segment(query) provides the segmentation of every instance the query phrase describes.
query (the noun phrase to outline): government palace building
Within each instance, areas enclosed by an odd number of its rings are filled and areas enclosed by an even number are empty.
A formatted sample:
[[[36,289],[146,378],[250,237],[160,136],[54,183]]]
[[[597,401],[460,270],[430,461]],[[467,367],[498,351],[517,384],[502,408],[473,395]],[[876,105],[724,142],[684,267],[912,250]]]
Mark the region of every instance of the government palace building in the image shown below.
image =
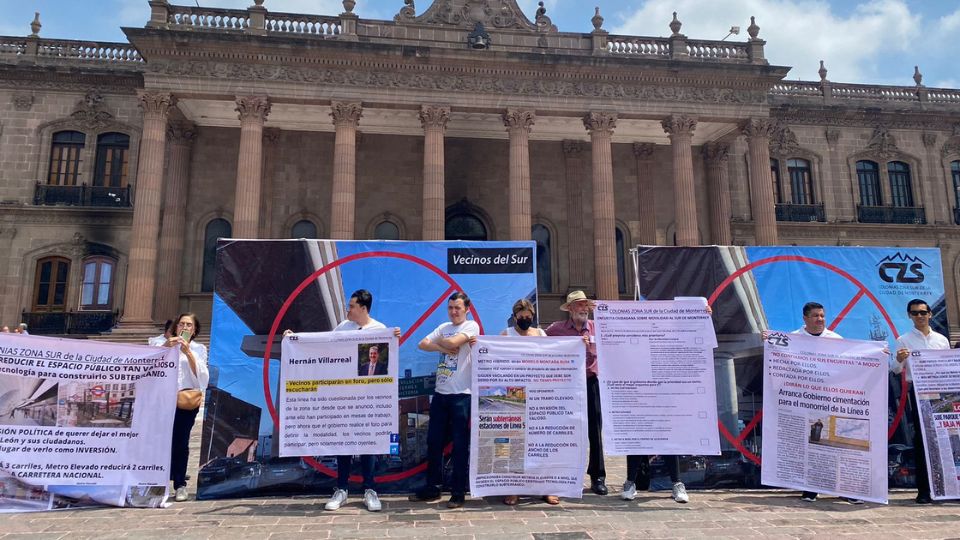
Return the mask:
[[[183,310],[210,321],[217,238],[439,239],[537,241],[539,297],[544,318],[556,318],[565,293],[579,288],[600,299],[633,298],[634,280],[629,250],[638,245],[753,245],[924,246],[941,248],[950,333],[960,336],[960,90],[927,88],[918,69],[912,86],[883,86],[832,82],[821,62],[819,81],[784,81],[790,69],[765,56],[764,21],[752,19],[745,41],[695,39],[682,33],[682,12],[663,22],[663,37],[612,35],[597,8],[590,33],[565,32],[542,10],[525,14],[514,0],[382,0],[397,4],[393,20],[365,20],[353,12],[360,0],[343,0],[342,14],[272,13],[262,0],[244,10],[175,5],[165,0],[143,0],[144,26],[124,29],[128,43],[69,41],[42,35],[40,15],[18,36],[0,36],[0,324],[28,323],[35,334],[146,333]]]

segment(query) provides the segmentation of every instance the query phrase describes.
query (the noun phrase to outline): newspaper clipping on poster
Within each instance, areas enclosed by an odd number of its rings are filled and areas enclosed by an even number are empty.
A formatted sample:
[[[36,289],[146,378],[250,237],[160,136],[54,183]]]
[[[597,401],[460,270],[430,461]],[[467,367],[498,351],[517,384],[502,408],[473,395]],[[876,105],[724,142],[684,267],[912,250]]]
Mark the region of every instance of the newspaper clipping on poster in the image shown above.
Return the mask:
[[[610,455],[720,455],[713,351],[717,343],[710,315],[703,298],[666,301],[599,301],[596,307],[595,317],[604,450]]]
[[[178,349],[5,334],[0,334],[0,512],[38,511],[104,504],[119,506],[160,507],[166,499],[170,460],[170,439],[176,402]]]
[[[909,360],[916,401],[919,405],[923,439],[925,450],[932,498],[938,500],[960,498],[960,349],[912,351]]]
[[[279,404],[280,426],[280,456],[381,455],[399,453],[398,413],[398,341],[392,329],[292,334],[283,339]]]
[[[887,503],[887,414],[888,356],[884,342],[821,338],[797,334],[770,332],[764,344],[764,371],[761,482],[767,485],[848,497],[881,503]]]
[[[476,497],[499,495],[554,495],[581,499],[586,447],[585,346],[581,338],[480,336],[472,351],[473,357],[472,416],[470,470],[471,494]]]

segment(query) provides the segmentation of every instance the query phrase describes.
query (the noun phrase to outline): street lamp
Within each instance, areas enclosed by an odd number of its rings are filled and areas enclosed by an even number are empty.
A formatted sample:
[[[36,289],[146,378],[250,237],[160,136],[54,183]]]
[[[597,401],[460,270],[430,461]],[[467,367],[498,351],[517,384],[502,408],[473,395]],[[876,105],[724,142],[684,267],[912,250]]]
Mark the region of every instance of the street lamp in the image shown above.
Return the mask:
[[[723,41],[732,35],[739,35],[740,31],[740,27],[738,26],[731,26],[729,31],[727,35],[719,41]]]

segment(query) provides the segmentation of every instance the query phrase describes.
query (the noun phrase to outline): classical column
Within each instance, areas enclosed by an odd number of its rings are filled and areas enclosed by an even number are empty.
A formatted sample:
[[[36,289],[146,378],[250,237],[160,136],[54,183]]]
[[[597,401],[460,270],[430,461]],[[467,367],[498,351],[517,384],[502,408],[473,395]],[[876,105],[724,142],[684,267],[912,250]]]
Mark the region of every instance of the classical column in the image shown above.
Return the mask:
[[[264,122],[271,109],[270,100],[265,96],[237,96],[236,101],[236,110],[239,114],[241,126],[232,232],[235,238],[257,238],[259,230],[259,215],[261,200],[261,193],[263,134]]]
[[[503,122],[509,134],[509,212],[510,240],[530,240],[532,222],[531,213],[530,190],[529,134],[535,121],[535,111],[526,110],[508,109],[503,115]]]
[[[704,145],[702,153],[707,166],[708,198],[710,204],[711,232],[712,242],[717,245],[732,245],[732,236],[730,227],[731,211],[731,204],[728,173],[728,163],[729,145],[722,143],[709,143]]]
[[[651,143],[639,143],[635,142],[632,147],[636,159],[637,171],[638,204],[639,224],[639,243],[645,245],[657,245],[656,207],[655,188],[651,185],[654,180],[650,173],[652,165],[652,156],[656,145]]]
[[[143,112],[143,129],[139,152],[133,221],[130,236],[129,261],[121,326],[132,329],[145,329],[153,327],[153,301],[156,283],[158,241],[166,136],[166,126],[169,109],[175,104],[175,99],[168,93],[139,90],[138,94],[140,107]]]
[[[333,102],[331,106],[331,115],[335,129],[335,141],[331,209],[331,238],[350,240],[355,238],[356,160],[356,143],[357,129],[362,113],[361,103]]]
[[[161,321],[174,318],[179,313],[179,301],[181,282],[183,247],[185,239],[185,211],[189,181],[191,149],[196,136],[196,128],[192,123],[182,122],[172,124],[166,129],[170,147],[168,160],[166,184],[164,190],[162,226],[160,230],[159,251],[156,292],[154,310],[154,320]]]
[[[590,134],[592,151],[592,171],[595,281],[597,298],[603,300],[619,299],[616,246],[615,241],[616,224],[615,219],[614,190],[611,141],[617,118],[617,114],[592,112],[583,117],[583,123]]]
[[[747,138],[748,147],[749,181],[751,200],[751,209],[755,226],[755,245],[776,245],[778,241],[774,197],[770,168],[769,141],[775,125],[767,118],[752,118],[742,124],[742,132]]]
[[[424,130],[423,183],[423,227],[422,240],[443,240],[445,236],[444,151],[444,134],[450,113],[450,108],[443,106],[422,106],[419,116]]]
[[[590,258],[588,252],[590,240],[587,236],[584,220],[584,216],[593,202],[585,198],[583,187],[585,183],[583,158],[584,142],[576,140],[563,140],[562,145],[564,160],[566,203],[566,215],[568,227],[568,288],[572,290],[579,289],[588,290],[589,271],[588,264]]]
[[[264,151],[261,184],[261,197],[259,227],[258,238],[269,238],[274,237],[273,217],[275,192],[276,192],[275,167],[279,141],[281,134],[281,130],[277,128],[264,128],[263,135],[263,145]],[[280,237],[284,235],[290,231],[283,231]]]
[[[696,119],[681,115],[672,115],[660,123],[664,130],[669,136],[671,142],[676,232],[676,245],[681,246],[694,246],[700,244],[697,216],[696,196],[694,180],[691,147],[692,135],[697,123]]]

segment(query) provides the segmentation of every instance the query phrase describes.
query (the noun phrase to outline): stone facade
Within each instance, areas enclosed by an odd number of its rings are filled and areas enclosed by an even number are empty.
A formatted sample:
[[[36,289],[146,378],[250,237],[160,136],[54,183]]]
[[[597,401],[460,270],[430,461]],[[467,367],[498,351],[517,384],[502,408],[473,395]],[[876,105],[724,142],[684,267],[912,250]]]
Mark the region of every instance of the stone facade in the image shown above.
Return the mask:
[[[952,333],[960,334],[960,241],[953,164],[960,161],[960,91],[831,83],[782,81],[789,68],[769,64],[755,24],[746,43],[687,39],[675,19],[669,39],[609,35],[598,12],[591,34],[560,32],[543,13],[530,21],[512,0],[499,0],[500,9],[487,11],[466,0],[437,1],[420,15],[403,5],[394,21],[359,20],[350,10],[334,16],[273,14],[262,8],[229,10],[171,5],[164,0],[150,0],[151,15],[144,28],[127,30],[129,44],[91,44],[35,37],[2,37],[0,57],[0,319],[6,325],[35,312],[117,311],[121,328],[144,327],[188,308],[209,321],[210,293],[204,288],[204,246],[218,223],[240,237],[289,237],[309,222],[319,238],[444,238],[457,218],[481,225],[488,240],[524,239],[549,237],[551,274],[540,289],[541,313],[550,318],[568,290],[581,287],[602,298],[632,297],[628,248],[639,243],[682,244],[912,245],[941,247]],[[128,141],[124,194],[102,184],[100,135],[124,134]],[[49,178],[57,147],[55,133],[83,133],[74,186],[59,186]],[[40,263],[61,256],[69,265],[62,302],[54,307],[38,303]],[[84,302],[85,270],[92,259],[111,263],[107,304]],[[880,205],[864,204],[858,182],[857,160],[877,162]],[[887,163],[903,163],[909,169],[911,202],[892,191]],[[809,180],[803,196],[793,197],[791,160],[804,160]],[[780,195],[773,190],[771,158],[779,165]],[[475,40],[477,22],[490,38],[489,43]]]

